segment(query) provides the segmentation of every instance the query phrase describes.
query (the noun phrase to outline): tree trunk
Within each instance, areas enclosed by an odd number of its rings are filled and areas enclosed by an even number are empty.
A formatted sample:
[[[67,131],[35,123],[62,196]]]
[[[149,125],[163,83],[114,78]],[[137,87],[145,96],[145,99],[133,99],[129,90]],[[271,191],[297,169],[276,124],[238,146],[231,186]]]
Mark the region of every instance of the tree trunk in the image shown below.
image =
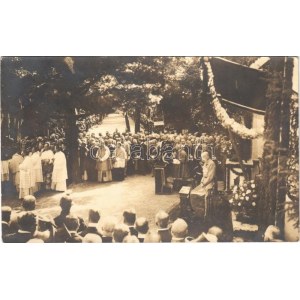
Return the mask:
[[[140,131],[141,117],[141,109],[139,105],[136,107],[135,114],[135,133],[138,133]]]
[[[67,124],[66,131],[66,137],[67,151],[68,175],[70,182],[74,183],[78,183],[81,180],[79,164],[78,140],[78,128],[76,124],[76,117],[75,112],[70,112],[67,116],[66,120]]]
[[[129,133],[130,131],[131,127],[130,129],[130,124],[128,114],[129,113],[125,112],[125,117],[126,129]]]

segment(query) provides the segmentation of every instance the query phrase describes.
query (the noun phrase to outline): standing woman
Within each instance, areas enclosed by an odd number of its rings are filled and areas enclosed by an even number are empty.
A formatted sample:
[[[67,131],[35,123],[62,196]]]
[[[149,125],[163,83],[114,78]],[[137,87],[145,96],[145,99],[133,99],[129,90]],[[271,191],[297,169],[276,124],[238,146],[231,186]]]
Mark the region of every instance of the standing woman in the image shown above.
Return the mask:
[[[52,176],[52,180],[51,189],[63,192],[67,190],[66,180],[68,179],[67,168],[67,164],[65,155],[62,151],[62,145],[58,145],[57,151],[54,155],[54,159]]]
[[[32,177],[33,177],[32,173],[33,167],[31,158],[29,155],[31,149],[28,148],[23,151],[24,157],[24,158],[23,162],[19,165],[20,175],[20,186],[19,199],[23,199],[25,196],[34,194],[33,193],[32,188],[32,181],[33,183]]]
[[[32,153],[31,158],[33,166],[33,170],[35,177],[35,185],[33,189],[33,192],[37,192],[41,190],[41,186],[43,182],[43,176],[42,167],[41,154],[37,147],[34,146],[32,149]]]
[[[48,190],[52,189],[51,188],[51,176],[53,169],[53,162],[54,154],[52,150],[50,148],[50,143],[46,142],[44,146],[44,149],[42,149],[41,158],[42,163],[43,179],[45,185],[45,189]]]

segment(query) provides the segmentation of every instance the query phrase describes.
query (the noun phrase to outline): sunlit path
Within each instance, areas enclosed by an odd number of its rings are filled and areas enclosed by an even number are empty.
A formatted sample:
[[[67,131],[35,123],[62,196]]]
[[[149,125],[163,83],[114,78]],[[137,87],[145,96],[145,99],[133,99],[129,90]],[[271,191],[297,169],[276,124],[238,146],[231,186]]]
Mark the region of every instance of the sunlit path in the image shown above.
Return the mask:
[[[114,113],[110,114],[105,118],[104,119],[101,125],[98,125],[90,129],[90,132],[94,132],[97,136],[99,134],[97,133],[105,134],[107,131],[111,133],[117,129],[115,128],[117,128],[119,132],[125,132],[126,130],[125,118],[123,114],[121,112],[117,113]],[[129,119],[131,132],[134,132],[134,122],[130,117]]]

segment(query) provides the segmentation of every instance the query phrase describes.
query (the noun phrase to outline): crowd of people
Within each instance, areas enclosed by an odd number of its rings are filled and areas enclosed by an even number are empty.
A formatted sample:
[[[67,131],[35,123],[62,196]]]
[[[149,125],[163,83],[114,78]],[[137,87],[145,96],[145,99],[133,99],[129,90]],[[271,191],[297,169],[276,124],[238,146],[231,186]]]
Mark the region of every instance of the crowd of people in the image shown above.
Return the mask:
[[[91,243],[120,243],[187,242],[213,242],[222,241],[223,232],[221,228],[214,226],[210,228],[207,232],[202,232],[198,237],[194,238],[188,235],[188,225],[185,220],[179,218],[170,224],[170,218],[168,213],[164,211],[158,211],[155,217],[156,228],[149,228],[149,223],[147,219],[143,217],[137,217],[135,209],[131,208],[124,210],[121,222],[112,216],[108,216],[102,219],[100,211],[90,208],[87,222],[72,212],[72,208],[73,202],[71,194],[66,193],[61,197],[60,204],[61,212],[53,218],[48,216],[42,216],[37,213],[36,208],[36,199],[33,195],[26,196],[22,202],[22,207],[18,210],[13,210],[8,206],[2,206],[2,238],[5,243],[42,243],[44,242],[49,243],[53,242],[60,243],[80,243],[84,242]]]
[[[68,177],[67,170],[67,162],[65,152],[65,134],[63,130],[58,130],[57,132],[45,137],[30,138],[26,137],[8,150],[10,150],[10,155],[7,150],[2,155],[2,159],[1,163],[2,169],[2,187],[5,193],[8,188],[11,192],[11,186],[13,186],[13,192],[17,192],[19,199],[23,199],[25,196],[35,194],[43,190],[47,190],[66,191],[67,187],[66,181]]]
[[[178,218],[173,222],[170,221],[170,217],[167,212],[160,210],[155,216],[155,226],[150,228],[148,220],[144,217],[137,216],[135,209],[131,208],[125,209],[120,220],[113,216],[102,216],[100,211],[95,209],[89,209],[88,220],[84,220],[72,211],[73,200],[71,194],[65,193],[60,200],[60,213],[54,217],[40,215],[36,210],[36,199],[33,195],[26,196],[22,202],[22,207],[17,210],[7,206],[2,206],[2,240],[6,243],[161,243],[171,243],[220,242],[227,242],[226,233],[222,228],[215,225],[201,232],[196,236],[190,236],[189,224],[183,218]],[[280,231],[278,227],[272,225],[268,227],[260,241],[271,242],[280,242]],[[231,239],[236,242],[241,242],[244,240],[240,237]]]
[[[82,131],[79,135],[80,168],[82,179],[84,180],[104,182],[115,180],[123,180],[127,175],[138,174],[146,175],[153,172],[155,166],[159,164],[164,164],[166,176],[174,178],[193,178],[199,182],[201,178],[201,152],[209,152],[211,157],[218,162],[228,155],[232,148],[231,142],[226,136],[218,134],[213,135],[201,134],[166,132],[160,134],[143,132],[134,134],[130,132],[121,133],[117,129],[112,133],[106,132],[106,134]]]

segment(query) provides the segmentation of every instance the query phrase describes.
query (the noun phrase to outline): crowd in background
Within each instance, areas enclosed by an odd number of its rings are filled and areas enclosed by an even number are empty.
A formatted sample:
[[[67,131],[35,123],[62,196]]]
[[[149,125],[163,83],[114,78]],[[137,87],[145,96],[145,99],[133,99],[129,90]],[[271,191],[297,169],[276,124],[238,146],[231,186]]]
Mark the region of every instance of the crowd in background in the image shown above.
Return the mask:
[[[153,172],[155,166],[159,164],[164,164],[166,176],[174,178],[193,178],[199,182],[201,175],[201,153],[205,151],[209,152],[211,156],[217,163],[221,163],[222,159],[228,155],[232,148],[231,143],[227,137],[219,134],[211,135],[195,133],[196,134],[188,133],[165,132],[160,134],[154,133],[141,132],[136,134],[129,132],[121,133],[117,129],[112,133],[106,132],[106,134],[82,131],[79,135],[80,168],[81,174],[83,180],[105,182],[113,180],[123,180],[127,175],[138,174],[146,175]]]

